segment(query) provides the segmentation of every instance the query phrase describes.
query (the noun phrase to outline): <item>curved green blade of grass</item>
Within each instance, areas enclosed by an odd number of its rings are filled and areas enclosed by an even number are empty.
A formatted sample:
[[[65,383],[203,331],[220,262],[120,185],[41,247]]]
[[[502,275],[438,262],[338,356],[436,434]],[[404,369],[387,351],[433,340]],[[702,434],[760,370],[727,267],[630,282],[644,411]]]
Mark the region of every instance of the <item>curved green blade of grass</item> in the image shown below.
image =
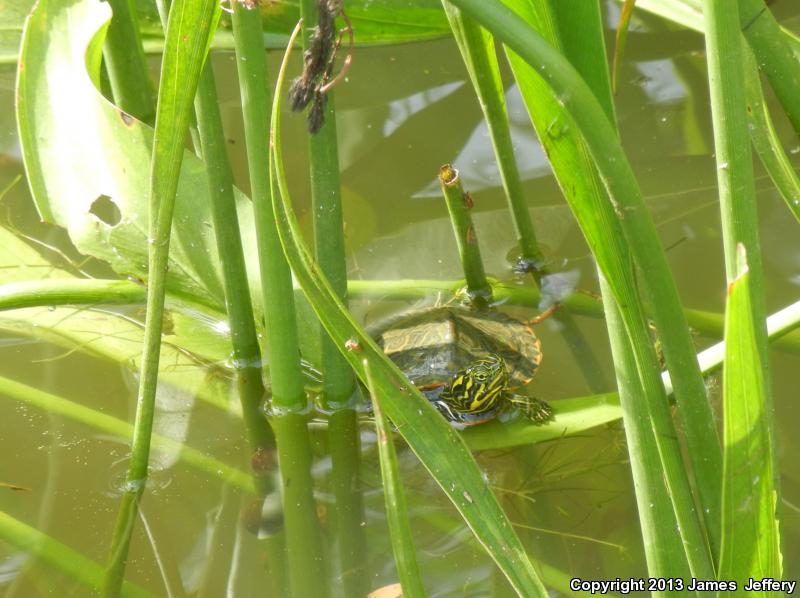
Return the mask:
[[[426,594],[417,562],[403,485],[400,475],[391,427],[382,410],[380,394],[377,390],[371,374],[368,360],[363,360],[363,366],[372,402],[376,427],[381,474],[385,496],[387,519],[396,566],[402,587],[404,596],[410,598],[423,598]]]
[[[624,0],[615,36],[615,44],[612,65],[612,72],[611,79],[612,89],[615,93],[617,89],[617,75],[622,58],[624,54],[630,20],[635,6],[636,0]]]
[[[278,185],[273,194],[273,202],[284,251],[297,279],[328,333],[362,380],[366,378],[362,363],[364,358],[369,360],[376,390],[382,394],[386,413],[413,450],[462,515],[466,523],[517,591],[524,596],[546,596],[547,593],[521,543],[495,497],[487,487],[474,459],[461,438],[399,370],[355,321],[337,297],[324,276],[317,267],[303,241],[288,192],[282,158],[279,114],[284,91],[282,86],[286,65],[285,58],[276,85],[271,123],[271,165]]]
[[[148,470],[160,357],[172,223],[186,136],[188,132],[196,89],[220,12],[220,5],[214,0],[176,0],[170,11],[158,96],[153,149],[150,167],[147,299],[142,363],[126,489],[122,496],[111,548],[111,554],[103,585],[103,597],[118,596],[122,584],[139,501],[144,492]]]
[[[4,512],[0,511],[0,537],[9,544],[32,554],[54,568],[80,583],[87,588],[96,592],[100,589],[103,578],[103,568],[94,561],[36,529],[16,519]],[[155,595],[140,587],[129,582],[124,582],[121,588],[120,595],[124,598],[154,598]]]
[[[554,421],[545,426],[535,425],[520,419],[508,422],[489,422],[485,424],[468,428],[462,432],[462,436],[471,450],[482,450],[525,445],[577,435],[589,429],[620,419],[621,413],[617,392],[553,401]]]
[[[768,421],[774,416],[767,409],[765,378],[761,365],[749,288],[751,282],[744,245],[737,246],[737,277],[729,284],[726,314],[726,345],[723,378],[724,424],[724,456],[722,502],[723,510],[722,521],[723,531],[719,570],[719,579],[736,579],[745,584],[749,578],[781,578],[780,534],[776,517],[777,489],[774,483],[776,467]]]
[[[792,213],[796,220],[800,221],[800,180],[777,135],[765,98],[755,59],[752,53],[745,48],[744,54],[745,70],[745,83],[748,108],[747,113],[750,137],[763,165],[782,197],[787,207]]]

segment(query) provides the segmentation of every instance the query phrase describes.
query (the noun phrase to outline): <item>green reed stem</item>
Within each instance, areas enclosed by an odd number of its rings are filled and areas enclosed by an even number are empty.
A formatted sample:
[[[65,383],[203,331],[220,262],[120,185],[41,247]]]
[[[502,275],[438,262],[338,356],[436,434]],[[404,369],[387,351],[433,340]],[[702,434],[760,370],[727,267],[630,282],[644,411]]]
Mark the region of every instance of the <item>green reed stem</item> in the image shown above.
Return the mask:
[[[331,484],[335,503],[332,510],[335,522],[335,534],[338,545],[339,561],[339,571],[345,595],[364,595],[369,584],[365,572],[365,560],[367,552],[367,543],[364,526],[365,516],[362,495],[363,490],[360,477],[360,458],[361,450],[359,425],[356,411],[350,408],[336,410],[329,414],[328,423],[329,448],[331,459]],[[351,375],[349,365],[345,362],[346,371]],[[327,369],[323,375],[327,378]]]
[[[218,102],[212,66],[209,61],[205,66],[199,82],[195,103],[200,147],[206,168],[214,229],[220,258],[227,311],[230,320],[232,355],[244,425],[253,460],[275,447],[275,438],[262,410],[265,393],[261,372],[263,367],[250,294],[233,189],[233,178],[227,154],[225,137]],[[257,501],[263,501],[268,493],[275,491],[273,478],[260,471],[251,471],[253,485],[257,487]],[[283,560],[284,546],[280,537],[270,537],[263,545],[270,566]],[[282,576],[270,571],[275,581]]]
[[[313,214],[315,255],[317,262],[330,281],[339,296],[346,302],[347,288],[347,276],[344,243],[339,158],[333,88],[326,93],[326,106],[324,112],[324,123],[316,133],[308,135],[309,161],[312,210]],[[323,335],[321,347],[321,366],[325,375],[323,401],[332,402],[334,407],[349,400],[354,388],[353,375],[346,361],[332,344],[328,336],[320,329],[319,333]],[[308,50],[318,19],[317,0],[303,0],[300,4],[303,25],[302,46],[304,51]]]
[[[236,50],[236,59],[240,85],[249,171],[256,229],[264,306],[264,313],[274,416],[271,420],[276,439],[283,480],[283,499],[290,584],[294,595],[324,597],[327,593],[321,537],[313,493],[313,481],[310,470],[312,459],[309,436],[304,415],[308,406],[303,384],[291,274],[280,244],[272,205],[268,139],[271,102],[260,12],[236,1],[232,18]]]
[[[282,253],[274,224],[274,217],[270,200],[271,186],[268,167],[268,113],[271,102],[266,74],[266,62],[259,13],[237,1],[232,19],[236,41],[236,56],[240,82],[251,188],[258,244],[262,291],[264,298],[265,322],[273,405],[278,409],[289,409],[301,412],[307,408],[300,365],[294,306],[290,272]]]
[[[364,513],[360,483],[360,438],[357,422],[357,416],[352,403],[355,387],[352,369],[322,328],[317,322],[317,332],[320,336],[320,366],[323,373],[323,392],[321,398],[324,408],[329,412],[328,433],[332,467],[331,480],[335,502],[332,511],[339,558],[339,572],[345,595],[359,596],[368,594],[368,579],[365,573],[366,538],[363,525]],[[326,93],[323,124],[317,132],[308,136],[309,160],[315,255],[317,264],[327,277],[338,296],[347,304],[347,273],[344,241],[339,158],[333,88]],[[301,0],[300,5],[303,28],[301,37],[303,50],[308,51],[319,17],[316,0]],[[339,52],[347,52],[348,48],[341,48]]]
[[[261,354],[257,336],[233,190],[233,178],[227,154],[213,71],[210,62],[205,65],[199,82],[195,105],[199,135],[206,171],[211,202],[213,224],[221,266],[227,312],[230,320],[231,342],[233,349],[232,361],[236,375],[244,423],[252,452],[274,447],[274,440],[261,408],[264,395],[264,388],[261,376]]]
[[[142,44],[135,3],[131,0],[108,0],[114,14],[107,31],[103,53],[105,64],[114,98],[115,104],[127,113],[144,122],[152,123],[155,115],[155,97],[153,84],[149,75],[147,62]]]
[[[469,211],[472,206],[471,196],[463,190],[458,170],[447,164],[440,168],[439,179],[441,187],[447,206],[458,248],[461,262],[466,278],[468,295],[472,301],[480,305],[484,305],[492,300],[491,289],[486,277],[476,231]]]
[[[800,70],[797,57],[787,36],[783,35],[782,29],[763,0],[738,0],[739,19],[737,24],[755,55],[760,70],[765,74],[792,124],[796,133],[800,135],[800,105],[797,100],[800,95]],[[709,26],[712,21],[704,8],[706,35],[709,31]],[[736,16],[735,11],[731,10],[730,2],[725,2],[726,7],[732,18]],[[736,43],[741,46],[737,38]]]
[[[291,274],[283,255],[275,226],[275,219],[270,201],[271,185],[268,160],[269,111],[271,101],[266,72],[266,60],[259,12],[237,1],[232,19],[236,41],[236,60],[241,90],[245,135],[261,276],[265,323],[273,404],[278,408],[304,411],[307,406],[300,366]]]
[[[749,273],[745,290],[749,295],[749,301],[739,301],[740,306],[747,306],[751,311],[752,330],[733,332],[754,338],[760,362],[759,389],[763,394],[765,416],[757,422],[766,438],[766,453],[758,457],[774,464],[775,448],[773,424],[774,409],[771,389],[763,271],[758,230],[758,219],[746,103],[744,63],[739,20],[735,12],[730,10],[730,3],[723,0],[704,0],[705,32],[721,216],[727,280],[730,286],[738,278],[741,266],[737,246],[742,245]],[[774,488],[779,489],[778,468],[772,466]],[[720,539],[717,535],[714,546],[715,551],[720,549]],[[726,445],[726,462],[732,448]]]
[[[737,244],[742,243],[746,249],[753,316],[756,327],[755,333],[764,372],[764,386],[768,402],[771,395],[767,343],[765,298],[752,161],[746,109],[744,61],[741,39],[738,34],[739,22],[727,3],[716,0],[704,0],[704,8],[709,78],[723,237],[727,279],[729,283],[737,278]]]
[[[521,252],[522,258],[527,262],[538,267],[544,262],[544,257],[538,245],[534,227],[526,204],[510,131],[500,71],[491,35],[472,19],[463,15],[461,11],[445,0],[443,6],[481,107],[493,145],[501,181],[505,192]]]
[[[747,122],[743,48],[738,33],[739,25],[736,13],[731,11],[729,3],[716,0],[704,0],[705,30],[718,183],[722,215],[723,241],[728,283],[737,278],[736,245],[744,242],[750,273],[750,285],[758,295],[763,292],[763,278],[757,227],[757,218],[751,148]],[[757,321],[764,322],[764,298],[752,296]]]

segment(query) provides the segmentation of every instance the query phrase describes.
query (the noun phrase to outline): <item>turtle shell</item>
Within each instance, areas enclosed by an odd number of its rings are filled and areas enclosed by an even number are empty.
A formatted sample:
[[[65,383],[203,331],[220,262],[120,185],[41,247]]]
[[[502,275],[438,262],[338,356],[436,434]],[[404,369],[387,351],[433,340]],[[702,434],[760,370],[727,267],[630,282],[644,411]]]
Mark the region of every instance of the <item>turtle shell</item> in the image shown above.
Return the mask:
[[[416,385],[435,384],[448,381],[453,375],[475,361],[493,353],[500,355],[505,361],[509,376],[509,387],[513,389],[526,385],[533,377],[542,357],[539,340],[529,324],[497,311],[489,310],[473,310],[461,307],[445,306],[414,311],[384,322],[373,334],[384,351]]]

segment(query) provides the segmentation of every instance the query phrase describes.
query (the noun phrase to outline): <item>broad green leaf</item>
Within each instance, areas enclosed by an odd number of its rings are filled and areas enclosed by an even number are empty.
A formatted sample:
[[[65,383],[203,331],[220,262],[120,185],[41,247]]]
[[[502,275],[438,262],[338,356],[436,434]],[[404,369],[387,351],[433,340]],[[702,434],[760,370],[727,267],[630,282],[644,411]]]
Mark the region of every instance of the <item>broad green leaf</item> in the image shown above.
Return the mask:
[[[347,0],[347,12],[356,33],[354,42],[358,46],[422,41],[447,36],[449,29],[439,1],[435,0],[416,0],[413,4],[405,0],[383,0],[377,3],[370,0]],[[34,0],[14,0],[0,3],[0,64],[14,63],[18,58],[23,21],[34,5]],[[298,2],[285,0],[263,2],[262,11],[265,45],[270,48],[284,48],[290,32],[299,17]],[[164,40],[163,33],[154,0],[137,0],[146,51],[153,53],[162,53]],[[212,44],[212,50],[233,50],[233,43],[229,18],[224,16]]]
[[[426,40],[447,35],[449,31],[439,0],[382,0],[378,3],[371,0],[347,0],[345,10],[355,32],[355,44],[360,45],[391,44]],[[300,16],[298,0],[270,0],[260,4],[266,45],[271,48],[285,48],[290,33]],[[152,3],[148,0],[139,0],[140,10],[149,26],[144,28],[153,43],[148,45],[158,52],[163,36]],[[224,14],[213,47],[217,49],[233,49],[230,16]],[[344,22],[340,19],[337,24],[344,27]]]
[[[496,498],[488,488],[474,459],[462,439],[438,413],[434,406],[417,390],[355,321],[316,266],[305,244],[288,195],[282,158],[279,115],[284,90],[282,84],[287,63],[284,58],[274,97],[271,125],[271,163],[277,186],[273,193],[273,202],[284,251],[297,279],[329,335],[362,380],[367,381],[362,360],[368,360],[376,391],[381,394],[385,411],[409,445],[462,515],[467,524],[512,585],[521,594],[527,596],[546,596],[546,591],[524,549]]]
[[[111,14],[106,4],[97,0],[71,0],[56,3],[44,0],[30,16],[20,58],[17,107],[22,152],[34,200],[43,219],[65,227],[78,250],[108,262],[117,272],[147,279],[149,167],[153,141],[153,130],[119,110],[102,97],[97,88],[103,36]],[[171,293],[221,309],[223,302],[216,248],[212,230],[207,186],[201,160],[185,151],[177,197],[167,286]],[[251,222],[249,203],[239,194],[238,205],[242,222]]]
[[[780,579],[782,572],[779,529],[776,517],[777,504],[776,465],[772,427],[773,414],[767,411],[765,380],[758,351],[750,292],[750,277],[744,245],[738,244],[737,249],[737,277],[729,284],[725,330],[726,348],[723,375],[724,425],[724,454],[722,500],[722,542],[719,566],[719,579],[736,579],[743,584],[750,578],[758,579],[767,578]]]

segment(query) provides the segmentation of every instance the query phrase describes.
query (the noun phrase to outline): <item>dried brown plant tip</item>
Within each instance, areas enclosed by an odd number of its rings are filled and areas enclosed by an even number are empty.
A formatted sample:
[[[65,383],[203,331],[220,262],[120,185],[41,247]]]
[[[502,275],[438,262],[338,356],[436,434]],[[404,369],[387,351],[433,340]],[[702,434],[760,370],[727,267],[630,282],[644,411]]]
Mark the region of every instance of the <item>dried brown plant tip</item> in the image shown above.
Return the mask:
[[[289,92],[289,99],[293,111],[300,111],[310,104],[308,116],[308,129],[311,134],[318,132],[324,124],[324,116],[326,101],[325,95],[349,67],[351,59],[349,52],[341,73],[331,80],[331,76],[338,51],[341,46],[343,33],[347,31],[350,37],[350,47],[353,42],[351,26],[342,9],[344,0],[317,0],[318,17],[317,26],[312,30],[309,45],[303,56],[303,73],[292,82]],[[347,24],[345,30],[338,32],[335,28],[335,18],[341,14]]]
[[[304,76],[299,76],[292,81],[289,92],[289,97],[292,111],[297,112],[301,111],[308,105],[312,98],[313,94],[313,88],[305,78]]]

